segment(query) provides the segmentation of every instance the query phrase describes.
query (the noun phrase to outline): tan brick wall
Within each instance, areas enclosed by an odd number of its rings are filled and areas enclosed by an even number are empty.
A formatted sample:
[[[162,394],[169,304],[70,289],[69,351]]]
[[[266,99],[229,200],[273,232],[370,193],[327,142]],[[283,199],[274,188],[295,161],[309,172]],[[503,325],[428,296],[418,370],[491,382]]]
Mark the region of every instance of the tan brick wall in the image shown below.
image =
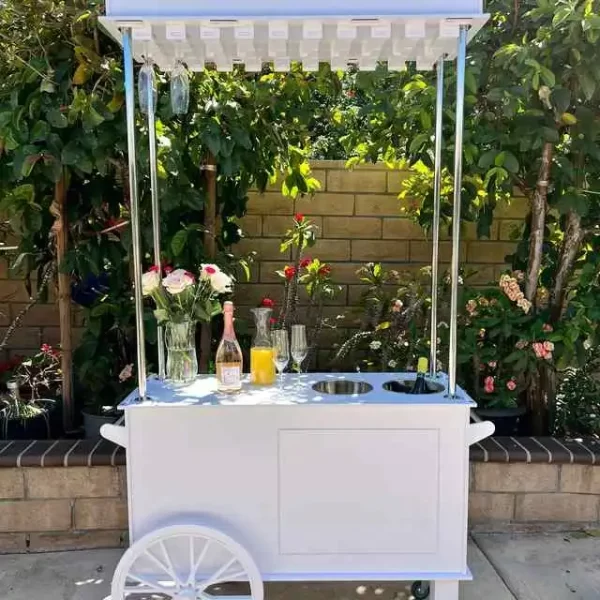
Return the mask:
[[[0,469],[0,553],[19,552],[36,552],[75,549],[124,546],[126,540],[127,518],[127,508],[124,469],[117,467],[63,467],[57,468],[12,468]]]
[[[596,526],[600,523],[600,466],[511,463],[476,463],[471,465],[471,488],[469,512],[471,526],[479,530],[498,531],[509,529],[530,529],[538,527],[543,529],[549,524],[567,529],[589,525]]]
[[[314,161],[313,173],[321,184],[321,190],[313,197],[304,197],[293,200],[282,197],[277,186],[270,186],[265,194],[251,193],[248,204],[248,215],[241,221],[247,237],[234,250],[240,253],[256,251],[259,259],[252,269],[251,290],[246,285],[238,287],[237,302],[244,307],[254,305],[264,294],[271,294],[275,300],[281,296],[281,286],[267,287],[279,281],[274,271],[290,258],[279,253],[280,238],[290,226],[295,213],[300,212],[311,218],[319,228],[319,240],[315,248],[310,250],[310,255],[332,263],[334,279],[343,285],[356,284],[355,270],[366,261],[383,261],[387,267],[402,270],[415,270],[430,263],[432,248],[422,229],[403,214],[397,196],[408,173],[388,170],[384,165],[366,165],[349,172],[342,161]],[[474,284],[483,285],[497,278],[504,267],[504,256],[512,252],[515,243],[510,241],[513,230],[522,226],[527,206],[524,198],[516,198],[509,204],[499,207],[489,240],[477,240],[475,226],[469,224],[464,227],[464,240],[461,246],[461,257],[468,267],[479,270],[479,274],[472,280]],[[24,324],[11,340],[8,354],[30,354],[44,342],[54,344],[59,340],[57,305],[50,303],[37,306],[27,315]],[[24,284],[7,270],[6,262],[0,256],[0,334],[24,306],[28,299]],[[349,290],[345,287],[336,304],[340,314],[360,297],[361,289],[354,286]],[[441,268],[448,268],[451,256],[451,247],[447,230],[443,228],[440,249]],[[76,317],[76,336],[81,334],[80,318]]]
[[[123,547],[127,542],[126,472],[124,467],[62,467],[58,468],[0,468],[0,554],[18,552],[38,552],[107,547]],[[470,528],[481,531],[569,529],[587,527],[600,528],[600,466],[509,463],[473,463],[471,467],[471,487],[469,503]]]

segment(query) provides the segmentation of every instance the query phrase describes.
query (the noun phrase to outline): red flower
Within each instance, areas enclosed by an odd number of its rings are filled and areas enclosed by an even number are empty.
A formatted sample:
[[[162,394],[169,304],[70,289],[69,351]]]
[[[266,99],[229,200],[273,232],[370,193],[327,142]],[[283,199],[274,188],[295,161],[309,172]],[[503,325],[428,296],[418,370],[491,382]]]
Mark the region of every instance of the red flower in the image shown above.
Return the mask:
[[[266,297],[262,299],[260,306],[262,307],[269,308],[273,308],[275,304],[273,300],[269,298]]]
[[[329,265],[324,265],[320,267],[319,272],[320,275],[327,276],[331,273],[331,266]]]
[[[494,377],[490,376],[489,376],[485,378],[484,383],[484,389],[486,393],[493,393],[494,391],[495,384]]]
[[[163,270],[166,275],[170,274],[173,270],[173,267],[171,266],[164,266]]]
[[[41,347],[41,351],[45,353],[50,353],[52,350],[51,346],[48,344],[43,344]]]
[[[300,267],[302,268],[306,268],[311,264],[312,260],[313,259],[306,257],[308,258],[304,258],[300,263]]]
[[[296,270],[294,266],[286,266],[284,269],[284,274],[285,278],[289,281],[290,280],[295,276],[296,272]]]
[[[295,216],[295,221],[300,224],[301,223],[304,221],[304,214],[300,213],[297,213]]]
[[[151,272],[160,272],[160,267],[156,265],[154,265],[150,267],[148,271]]]
[[[276,318],[271,318],[270,320],[270,324],[272,325],[276,325],[278,321],[277,320]]]
[[[216,269],[213,267],[209,265],[204,267],[204,272],[209,275],[213,275],[216,273]]]

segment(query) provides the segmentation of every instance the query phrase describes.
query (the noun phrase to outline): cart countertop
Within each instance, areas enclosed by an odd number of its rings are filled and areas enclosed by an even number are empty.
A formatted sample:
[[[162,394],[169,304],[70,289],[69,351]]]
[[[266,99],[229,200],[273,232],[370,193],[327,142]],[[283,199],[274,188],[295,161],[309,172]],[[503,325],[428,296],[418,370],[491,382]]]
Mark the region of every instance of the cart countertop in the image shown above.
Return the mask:
[[[217,379],[213,376],[199,376],[193,383],[183,386],[173,386],[154,377],[147,379],[147,399],[141,403],[136,389],[120,403],[119,408],[124,409],[140,407],[228,406],[357,405],[420,405],[441,406],[458,405],[475,407],[476,403],[460,388],[456,398],[449,398],[445,389],[447,385],[447,376],[441,373],[434,381],[444,387],[444,392],[416,395],[388,391],[383,388],[384,384],[393,381],[409,381],[415,379],[415,373],[312,373],[308,374],[284,374],[281,387],[279,382],[271,386],[254,386],[246,378],[241,392],[236,394],[219,393],[217,389]],[[312,387],[319,382],[343,381],[362,382],[372,385],[372,391],[360,394],[329,394],[316,391]]]

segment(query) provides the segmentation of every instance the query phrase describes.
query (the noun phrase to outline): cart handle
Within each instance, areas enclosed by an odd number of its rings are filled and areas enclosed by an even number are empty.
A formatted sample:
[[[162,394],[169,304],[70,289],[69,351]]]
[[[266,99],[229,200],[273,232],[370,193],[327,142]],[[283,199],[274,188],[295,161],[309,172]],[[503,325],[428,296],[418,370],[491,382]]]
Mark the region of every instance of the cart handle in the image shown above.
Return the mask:
[[[474,444],[490,436],[494,433],[495,429],[495,425],[490,421],[482,421],[473,423],[468,426],[467,435],[467,442],[469,446]]]
[[[127,441],[128,437],[127,432],[127,427],[111,424],[105,424],[101,427],[100,432],[101,436],[110,441],[122,447],[127,448]]]

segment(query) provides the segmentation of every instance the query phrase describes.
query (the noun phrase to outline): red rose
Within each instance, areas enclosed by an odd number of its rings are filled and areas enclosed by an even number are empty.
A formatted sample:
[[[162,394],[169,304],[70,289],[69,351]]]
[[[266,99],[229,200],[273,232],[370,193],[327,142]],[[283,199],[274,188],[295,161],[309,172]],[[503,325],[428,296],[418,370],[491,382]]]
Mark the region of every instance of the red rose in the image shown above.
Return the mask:
[[[296,270],[294,266],[286,266],[284,269],[284,274],[285,278],[289,281],[290,280],[295,276],[296,272]]]
[[[164,266],[163,270],[166,275],[170,274],[173,270],[173,267],[171,266]]]
[[[273,300],[269,298],[265,297],[266,298],[263,298],[261,302],[261,306],[267,308],[273,308],[275,304]]]
[[[50,345],[48,344],[43,344],[41,347],[41,351],[45,353],[50,353],[52,349]]]
[[[156,265],[154,265],[150,267],[148,271],[151,272],[160,272],[160,267]]]
[[[272,325],[276,325],[277,323],[277,319],[275,318],[271,318],[270,320],[270,324]]]
[[[302,268],[306,268],[311,264],[312,260],[313,259],[306,257],[308,258],[304,258],[300,263],[300,267]]]
[[[329,265],[323,265],[319,270],[319,274],[325,276],[329,275],[331,272],[331,266]]]
[[[295,216],[295,221],[298,223],[302,223],[304,220],[304,214],[300,213],[297,213]]]

